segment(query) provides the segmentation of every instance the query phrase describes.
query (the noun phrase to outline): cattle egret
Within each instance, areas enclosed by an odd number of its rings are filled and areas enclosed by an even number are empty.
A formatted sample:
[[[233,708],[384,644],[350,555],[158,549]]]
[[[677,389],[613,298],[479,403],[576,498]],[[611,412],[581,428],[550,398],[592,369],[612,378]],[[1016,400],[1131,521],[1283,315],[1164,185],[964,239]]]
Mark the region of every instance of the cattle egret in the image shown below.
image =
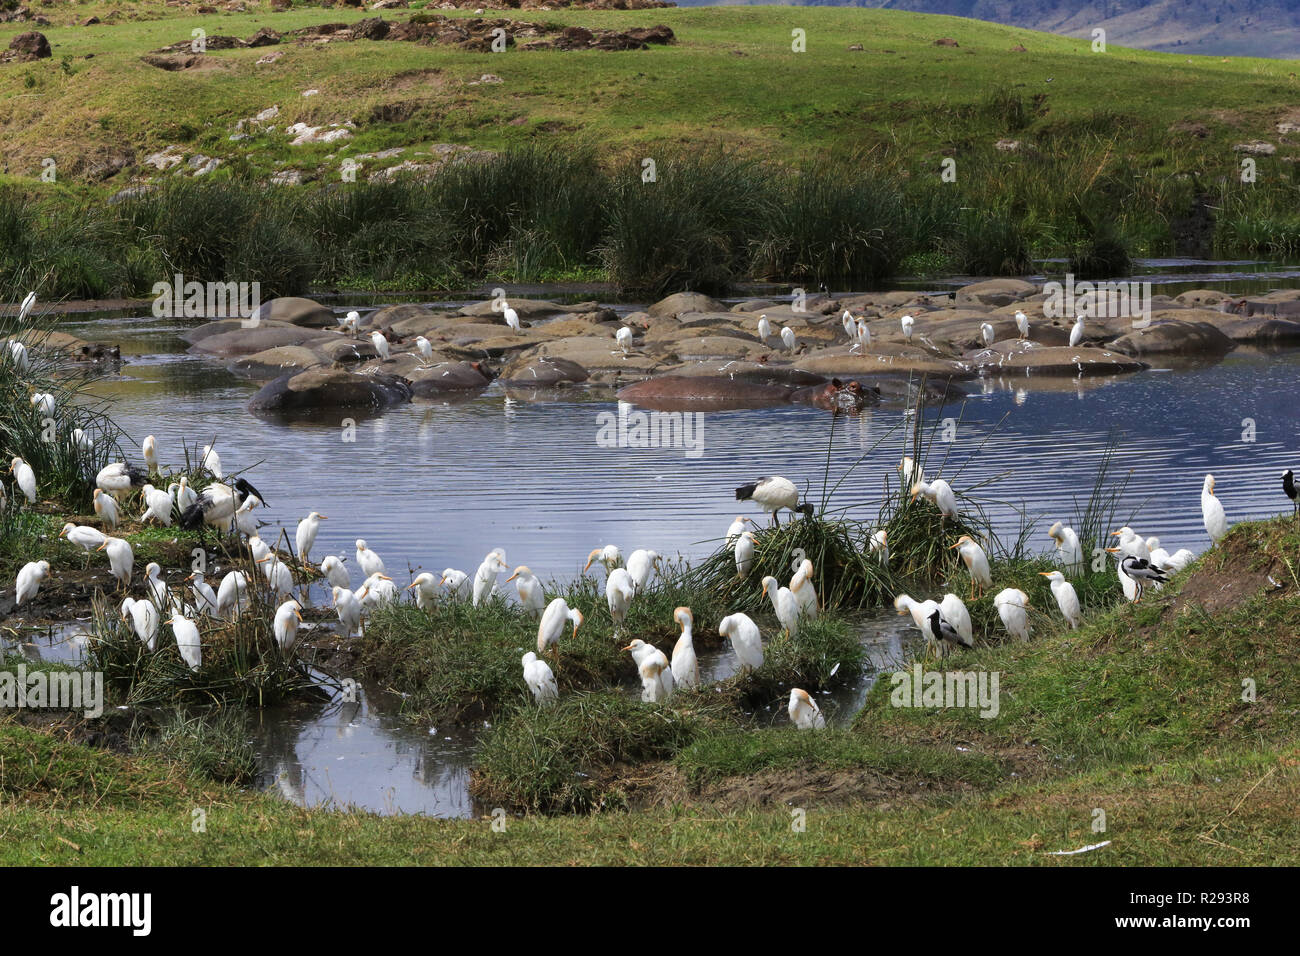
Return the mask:
[[[161,620],[158,608],[152,601],[141,601],[128,597],[121,604],[121,617],[124,622],[129,619],[133,630],[151,653],[156,649],[156,639]]]
[[[673,693],[675,686],[673,674],[668,658],[657,648],[639,639],[633,641],[622,649],[631,652],[638,668],[638,672],[642,682],[642,702],[655,703],[664,701]]]
[[[301,606],[299,602],[291,599],[283,603],[277,608],[273,621],[273,633],[282,653],[287,654],[291,652],[297,640],[298,627],[301,621]]]
[[[626,356],[633,344],[634,338],[632,329],[627,326],[621,326],[616,333],[616,342]]]
[[[536,617],[541,614],[545,606],[545,596],[543,587],[540,581],[527,566],[518,566],[506,581],[516,581],[516,589],[522,609],[531,617]]]
[[[870,551],[878,556],[882,564],[887,567],[889,563],[889,552],[886,529],[876,530],[871,536],[870,541]]]
[[[756,538],[752,532],[744,531],[736,539],[734,549],[734,558],[738,577],[743,578],[748,575],[754,563],[756,547]]]
[[[583,570],[583,574],[589,569],[592,563],[597,561],[603,565],[607,572],[621,565],[622,557],[620,549],[615,545],[610,544],[593,550],[589,555],[587,562]]]
[[[558,685],[554,674],[548,665],[537,657],[536,653],[530,651],[522,656],[524,681],[532,692],[535,702],[540,706],[547,706],[558,700]]]
[[[349,637],[358,632],[361,626],[362,607],[353,592],[346,588],[334,587],[332,591],[332,596],[336,613],[343,628],[345,637]]]
[[[159,467],[159,461],[157,451],[157,444],[155,436],[149,435],[142,441],[142,453],[146,466],[147,471],[150,475],[161,474]]]
[[[1008,588],[998,593],[994,598],[994,604],[1005,628],[1010,635],[1022,641],[1029,640],[1029,629],[1027,609],[1029,605],[1028,595],[1018,589]]]
[[[237,620],[242,609],[247,603],[247,592],[248,580],[246,575],[241,571],[235,570],[228,573],[224,576],[217,589],[217,606],[219,615],[228,620]]]
[[[415,590],[415,598],[417,607],[423,610],[430,610],[436,607],[439,587],[439,582],[432,573],[424,572],[417,576],[406,590]]]
[[[388,340],[381,331],[376,330],[372,332],[370,338],[373,346],[380,360],[385,361],[389,360],[390,356],[390,348]]]
[[[127,541],[112,537],[105,537],[104,541],[97,550],[106,551],[112,576],[117,579],[121,588],[127,587],[130,583],[133,568],[134,556],[132,547]]]
[[[686,688],[694,688],[698,686],[698,660],[693,644],[693,616],[689,607],[677,607],[674,612],[674,619],[682,628],[680,635],[674,646],[671,661],[672,671],[675,685]]]
[[[208,616],[218,616],[218,600],[217,595],[205,580],[203,572],[195,571],[185,579],[191,583],[191,590],[194,596],[197,609]]]
[[[325,576],[330,587],[341,587],[346,588],[350,587],[350,577],[345,567],[343,557],[329,555],[320,563],[320,570]]]
[[[415,343],[418,352],[426,365],[432,362],[433,356],[433,349],[429,340],[423,336],[417,336]]]
[[[16,579],[15,606],[20,606],[37,595],[41,583],[50,574],[50,566],[48,561],[42,560],[34,562],[28,562],[19,571]]]
[[[320,522],[329,518],[312,510],[307,517],[301,520],[297,526],[295,534],[295,543],[299,560],[304,565],[308,565],[310,561],[309,555],[318,535]]]
[[[553,652],[558,662],[558,642],[565,629],[566,621],[572,621],[572,636],[576,638],[576,632],[583,622],[583,615],[575,608],[571,609],[563,598],[557,597],[550,602],[542,616],[538,629],[537,646],[537,654],[544,655],[548,647],[554,647]]]
[[[66,537],[69,542],[83,549],[87,556],[87,563],[91,552],[98,549],[104,542],[106,536],[97,529],[87,526],[76,525],[68,521],[61,529],[59,537]]]
[[[368,548],[364,539],[357,539],[355,543],[356,548],[355,557],[362,574],[368,577],[372,575],[385,573],[386,569],[382,558],[374,551]]]
[[[726,535],[726,542],[728,547],[734,547],[736,539],[747,530],[745,524],[753,524],[752,519],[742,516],[737,516],[735,520],[729,526]]]
[[[1077,535],[1072,528],[1058,521],[1053,524],[1049,530],[1049,535],[1055,542],[1059,560],[1068,573],[1075,574],[1081,574],[1084,569],[1084,558],[1082,548]]]
[[[1082,341],[1085,329],[1085,320],[1083,316],[1078,316],[1071,330],[1069,338],[1069,344],[1070,348],[1077,347]]]
[[[984,590],[992,586],[992,579],[990,565],[988,558],[982,547],[968,536],[962,536],[951,548],[958,550],[961,559],[967,568],[971,581],[971,600],[975,597],[977,589],[982,594]]]
[[[1081,621],[1081,608],[1076,592],[1072,585],[1059,570],[1050,572],[1038,572],[1043,576],[1048,578],[1052,593],[1062,614],[1068,622],[1072,630],[1077,629]]]
[[[967,647],[973,646],[973,627],[969,612],[964,602],[957,595],[949,593],[944,595],[939,604],[939,609],[943,618],[959,636],[959,642]]]
[[[914,327],[914,318],[910,315],[903,315],[900,321],[901,330],[907,342],[910,344],[912,338]]]
[[[200,468],[205,469],[213,475],[216,479],[220,480],[224,478],[220,456],[211,445],[204,445],[202,451],[200,458]]]
[[[788,327],[783,327],[780,334],[782,342],[787,350],[793,352],[796,346],[796,336],[793,330]]]
[[[644,590],[651,576],[660,563],[662,557],[654,551],[638,549],[629,555],[626,567],[628,573],[631,577],[637,593]]]
[[[636,592],[635,584],[629,572],[622,568],[617,568],[609,573],[605,590],[608,605],[616,633],[621,628],[625,619],[626,613]]]
[[[957,499],[950,485],[944,479],[936,479],[932,482],[920,481],[916,482],[911,488],[911,497],[914,501],[918,495],[927,499],[937,506],[943,517],[956,517],[958,513]]]
[[[172,514],[175,501],[166,491],[156,488],[150,484],[144,484],[142,491],[142,498],[146,506],[145,510],[141,516],[140,520],[143,524],[154,520],[161,525],[168,527],[172,525]]]
[[[815,702],[807,692],[799,688],[793,688],[790,693],[788,711],[791,722],[800,730],[821,729],[825,728],[825,718]]]
[[[178,614],[174,614],[170,621],[180,655],[193,672],[198,672],[201,665],[201,648],[198,628],[195,623]]]
[[[1226,534],[1228,527],[1225,511],[1220,501],[1215,495],[1215,480],[1212,474],[1207,474],[1204,480],[1201,501],[1204,525],[1211,539],[1216,543]]]
[[[790,589],[781,586],[775,577],[767,576],[762,579],[762,596],[770,598],[774,611],[783,631],[791,637],[797,636],[799,623],[799,609],[798,600]]]
[[[472,599],[473,606],[477,607],[484,601],[490,599],[495,592],[499,573],[508,570],[501,552],[496,549],[487,555],[476,571],[473,582]]]
[[[509,306],[508,302],[502,301],[502,310],[505,321],[508,326],[516,332],[521,332],[521,322],[516,310]]]
[[[1029,319],[1023,311],[1018,311],[1014,314],[1018,332],[1021,340],[1027,340],[1030,332]]]
[[[980,325],[980,331],[985,348],[992,346],[995,340],[995,331],[993,326],[987,322]]]
[[[30,504],[35,504],[37,496],[37,483],[35,473],[31,466],[20,457],[16,456],[12,459],[10,471],[14,476],[19,489]]]
[[[812,582],[814,571],[812,562],[806,558],[798,563],[798,567],[790,582],[789,589],[796,598],[800,616],[810,619],[816,619],[818,615],[818,602],[816,589]]]
[[[761,342],[766,345],[767,339],[771,337],[772,332],[770,323],[766,315],[761,315],[758,321],[757,326],[758,334]]]
[[[450,592],[453,599],[463,600],[471,598],[472,582],[469,575],[464,571],[452,568],[447,568],[442,571],[440,585]]]
[[[729,638],[733,650],[741,664],[741,673],[760,668],[764,659],[760,632],[753,620],[743,613],[736,613],[723,618],[719,624],[719,635]]]

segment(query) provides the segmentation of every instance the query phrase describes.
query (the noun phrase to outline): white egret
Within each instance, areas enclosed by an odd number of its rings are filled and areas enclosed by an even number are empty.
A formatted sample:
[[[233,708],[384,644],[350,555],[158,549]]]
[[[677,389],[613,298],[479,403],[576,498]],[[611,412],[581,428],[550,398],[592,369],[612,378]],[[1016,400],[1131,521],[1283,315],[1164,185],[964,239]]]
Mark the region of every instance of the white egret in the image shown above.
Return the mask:
[[[1085,318],[1081,315],[1076,318],[1069,337],[1069,347],[1073,348],[1078,346],[1082,341],[1085,329]]]
[[[631,652],[637,665],[642,684],[642,702],[657,703],[666,700],[674,691],[675,683],[671,666],[667,657],[657,648],[637,638],[622,649]]]
[[[1030,330],[1029,321],[1027,315],[1022,311],[1015,312],[1015,319],[1020,339],[1025,340],[1029,339]]]
[[[50,565],[47,560],[26,563],[17,574],[15,590],[15,606],[20,606],[37,595],[40,585],[50,573]]]
[[[819,611],[817,592],[812,580],[814,571],[812,562],[805,558],[799,562],[796,570],[790,581],[789,589],[796,598],[800,616],[810,619],[816,619]],[[799,554],[804,553],[800,549]]]
[[[871,332],[868,324],[865,319],[859,319],[857,323],[857,335],[858,345],[865,349],[870,347],[872,340]]]
[[[130,619],[132,628],[150,652],[156,651],[156,640],[161,620],[159,609],[152,601],[135,599],[128,597],[122,603],[120,609],[123,622]]]
[[[346,332],[356,335],[359,331],[360,315],[358,311],[354,310],[348,312],[339,324],[341,329]]]
[[[355,554],[357,563],[363,575],[367,577],[379,573],[385,573],[386,569],[382,558],[374,551],[368,547],[364,539],[357,539],[355,543],[356,550]]]
[[[889,562],[889,551],[886,530],[881,529],[874,532],[870,538],[870,549],[872,553],[877,555],[883,566],[888,566]]]
[[[963,535],[951,548],[957,550],[968,571],[971,582],[971,599],[975,598],[977,589],[981,594],[993,584],[990,565],[987,555],[981,546],[968,536]]]
[[[1014,637],[1022,641],[1029,640],[1029,627],[1027,609],[1029,605],[1029,598],[1023,591],[1013,588],[1006,588],[994,597],[994,603],[1005,629]]]
[[[341,587],[346,588],[350,587],[350,577],[344,565],[344,559],[338,556],[330,555],[321,562],[320,569],[330,587]]]
[[[243,571],[233,570],[226,574],[221,581],[217,590],[217,604],[218,614],[223,618],[230,621],[237,620],[242,609],[247,603],[248,577]]]
[[[857,339],[857,325],[850,311],[846,309],[842,314],[842,326],[846,334],[851,341]]]
[[[728,547],[733,547],[737,538],[746,531],[746,524],[753,524],[752,519],[742,516],[737,516],[735,520],[729,526],[726,535],[726,542]]]
[[[72,431],[72,443],[79,448],[83,448],[88,451],[95,447],[95,443],[91,441],[84,428],[74,428]]]
[[[516,581],[516,589],[520,604],[525,613],[532,617],[539,617],[545,606],[545,596],[544,589],[540,581],[528,566],[522,565],[516,568],[506,582]]]
[[[19,372],[24,372],[28,370],[30,365],[30,361],[28,351],[23,343],[18,341],[10,340],[8,344],[10,354],[15,365]]]
[[[29,504],[35,504],[37,496],[37,483],[34,470],[23,458],[16,456],[11,461],[10,472],[14,475],[17,486],[27,500]]]
[[[785,632],[791,637],[797,636],[800,615],[798,600],[789,588],[781,586],[775,577],[767,576],[762,579],[762,596],[770,599],[778,621]]]
[[[502,313],[507,326],[516,332],[522,332],[520,319],[516,310],[509,306],[508,302],[503,300],[502,305]]]
[[[958,513],[957,499],[950,485],[944,479],[935,479],[929,482],[922,480],[912,485],[910,492],[913,500],[919,495],[934,503],[944,517],[956,517]]]
[[[633,345],[634,337],[632,329],[627,326],[621,326],[616,333],[616,342],[626,356]]]
[[[273,633],[282,653],[289,654],[297,642],[298,627],[302,620],[301,613],[301,604],[296,600],[290,599],[281,604],[277,609],[273,619]]]
[[[1149,560],[1151,555],[1150,549],[1146,542],[1130,527],[1126,526],[1115,532],[1111,536],[1120,538],[1118,546],[1120,553],[1144,559]]]
[[[157,474],[161,474],[159,466],[159,461],[157,453],[157,444],[155,436],[149,435],[142,441],[142,453],[148,474],[152,475]]]
[[[106,536],[97,529],[87,526],[78,525],[68,522],[62,528],[59,534],[60,538],[66,537],[69,542],[83,549],[87,556],[87,564],[90,553],[98,549],[104,542]]]
[[[121,588],[129,587],[134,563],[134,553],[130,543],[122,539],[106,536],[98,551],[106,551],[112,576],[117,579]]]
[[[674,646],[671,659],[671,666],[675,685],[686,688],[696,688],[699,682],[698,661],[693,644],[693,615],[689,607],[677,607],[674,612],[674,620],[683,628]]]
[[[948,593],[943,596],[939,603],[939,609],[943,618],[959,635],[960,643],[968,647],[973,646],[973,627],[969,612],[964,602],[956,594]]]
[[[18,319],[18,324],[24,323],[27,319],[36,303],[37,299],[35,291],[30,291],[21,303]]]
[[[414,590],[416,605],[422,610],[432,610],[437,606],[439,583],[433,574],[425,572],[417,576],[411,584],[407,586],[407,590]]]
[[[222,469],[221,459],[213,446],[204,444],[200,458],[200,469],[205,469],[212,474],[215,478],[219,480],[224,478],[224,473]]]
[[[1075,589],[1060,571],[1039,572],[1040,575],[1048,578],[1051,591],[1062,614],[1069,624],[1072,630],[1077,629],[1081,621],[1081,608]]]
[[[990,347],[994,344],[995,338],[995,331],[993,326],[988,323],[982,323],[979,327],[983,342],[986,348]]]
[[[342,587],[333,587],[332,594],[335,610],[344,630],[344,637],[349,637],[358,632],[361,627],[362,606],[352,591]]]
[[[189,482],[188,477],[182,476],[178,482],[175,497],[176,505],[179,512],[183,514],[196,504],[198,496]]]
[[[1064,568],[1071,574],[1081,574],[1084,569],[1084,558],[1083,551],[1076,532],[1058,520],[1049,529],[1049,536],[1054,540],[1060,561]]]
[[[908,456],[904,456],[901,460],[896,470],[900,473],[902,485],[908,487],[918,482],[924,482],[925,479],[923,474],[912,457]]]
[[[628,573],[631,577],[637,593],[644,590],[651,576],[660,563],[661,557],[658,553],[652,550],[638,549],[629,555],[626,567]]]
[[[928,620],[934,612],[940,610],[940,605],[933,600],[917,601],[908,594],[904,593],[896,596],[894,605],[898,615],[910,614],[915,626],[929,641],[933,639],[928,627]]]
[[[417,336],[415,343],[418,352],[422,359],[423,363],[427,365],[432,362],[433,356],[433,347],[429,340],[423,336]]]
[[[583,573],[588,570],[593,562],[597,561],[603,565],[608,572],[622,564],[622,555],[620,550],[616,545],[610,544],[593,550],[589,555]]]
[[[783,344],[787,350],[793,352],[797,343],[796,335],[790,327],[783,327],[780,334],[781,339]]]
[[[1201,501],[1203,520],[1206,530],[1213,542],[1217,543],[1226,533],[1228,529],[1226,514],[1221,503],[1215,494],[1215,480],[1212,474],[1207,474],[1204,480]]]
[[[166,491],[156,488],[151,484],[146,483],[142,489],[142,499],[146,507],[140,518],[141,523],[147,523],[152,520],[165,527],[171,526],[174,500]]]
[[[566,621],[572,621],[572,636],[576,638],[576,632],[583,622],[583,616],[578,609],[569,607],[564,599],[557,597],[550,602],[542,616],[538,629],[537,646],[537,653],[544,656],[548,647],[553,647],[555,657],[558,663],[558,642],[565,629]]]
[[[449,591],[454,599],[463,600],[471,598],[472,584],[470,577],[466,572],[452,568],[445,568],[441,575],[440,585]]]
[[[768,340],[772,335],[772,331],[770,323],[766,315],[761,315],[757,324],[757,329],[760,340],[765,346]]]
[[[276,554],[272,553],[260,559],[257,563],[266,565],[263,569],[270,589],[280,601],[289,600],[293,596],[294,586],[294,581],[291,569]]]
[[[616,568],[608,574],[605,591],[608,605],[616,633],[620,630],[624,622],[627,611],[636,593],[635,584],[629,572],[622,568]]]
[[[390,346],[388,341],[382,331],[377,330],[372,332],[370,338],[373,346],[378,356],[381,361],[388,361],[390,357]]]
[[[741,663],[741,673],[762,667],[764,658],[760,631],[754,621],[743,613],[736,613],[723,618],[719,624],[719,635],[729,638],[733,651]]]
[[[198,628],[194,622],[179,614],[174,614],[169,622],[172,628],[180,655],[193,672],[198,672],[201,666],[201,647]]]
[[[168,589],[162,578],[162,569],[156,562],[151,562],[146,565],[144,582],[146,593],[154,604],[160,609],[164,608],[168,603]]]
[[[489,600],[496,590],[498,573],[508,570],[501,552],[495,549],[488,554],[475,572],[472,593],[472,604],[476,607],[485,600]]]
[[[54,415],[56,405],[56,401],[53,395],[47,392],[35,392],[31,397],[30,401],[32,406],[37,409],[38,413],[44,417],[50,417]]]
[[[210,585],[206,583],[204,572],[196,571],[187,577],[186,581],[191,582],[191,591],[195,599],[195,603],[198,611],[210,617],[218,616],[218,597]]]
[[[810,503],[799,504],[797,487],[786,478],[778,476],[769,476],[739,487],[735,491],[736,499],[742,501],[750,500],[772,516],[773,522],[779,526],[778,512],[783,509],[791,511],[792,515],[799,512],[811,517],[815,511]]]
[[[822,729],[826,726],[824,716],[815,702],[807,692],[799,688],[792,688],[789,699],[788,712],[791,721],[799,730]]]
[[[900,320],[900,326],[906,341],[910,344],[913,335],[914,325],[914,318],[910,315],[904,315]]]
[[[310,552],[315,543],[318,534],[321,521],[328,520],[326,516],[312,510],[307,517],[301,520],[297,526],[295,534],[295,543],[299,560],[304,565],[308,565],[310,561]]]
[[[523,676],[526,684],[533,694],[535,702],[540,706],[548,706],[557,700],[559,695],[557,681],[550,667],[537,657],[536,653],[530,651],[522,656]]]
[[[736,539],[733,551],[738,578],[743,578],[747,576],[752,568],[755,559],[756,539],[752,532],[744,531]]]

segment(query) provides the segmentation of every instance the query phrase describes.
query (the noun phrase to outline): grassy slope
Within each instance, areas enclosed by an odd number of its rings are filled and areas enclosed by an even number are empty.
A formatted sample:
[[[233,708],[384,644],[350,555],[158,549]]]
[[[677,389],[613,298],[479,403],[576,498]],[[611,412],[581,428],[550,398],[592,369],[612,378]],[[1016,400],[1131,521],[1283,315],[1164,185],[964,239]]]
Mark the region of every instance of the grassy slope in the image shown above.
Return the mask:
[[[895,150],[907,168],[932,168],[937,149],[975,145],[986,151],[1005,131],[992,119],[973,130],[956,114],[1005,84],[1027,95],[1047,93],[1046,108],[1018,138],[1077,127],[1087,137],[1116,141],[1118,153],[1152,157],[1168,149],[1170,123],[1195,120],[1210,128],[1206,139],[1175,138],[1190,169],[1212,162],[1225,171],[1236,164],[1230,143],[1269,134],[1294,101],[1297,81],[1287,61],[1183,57],[1111,47],[1107,54],[1092,54],[1086,42],[973,21],[878,10],[753,8],[524,12],[518,18],[608,28],[667,23],[678,34],[678,45],[638,52],[512,52],[496,55],[394,42],[355,42],[313,48],[283,43],[277,64],[254,66],[268,48],[213,53],[219,68],[170,74],[141,62],[140,54],[189,37],[192,28],[246,37],[264,25],[280,30],[371,15],[340,8],[191,16],[149,2],[127,7],[150,19],[87,27],[60,25],[110,8],[95,4],[49,8],[53,60],[0,67],[0,140],[9,175],[34,177],[44,156],[58,159],[65,180],[88,158],[134,147],[138,156],[176,142],[262,173],[286,159],[309,170],[335,149],[328,145],[289,148],[279,137],[232,144],[227,138],[234,123],[274,103],[283,110],[276,124],[354,121],[360,126],[351,153],[436,141],[495,147],[525,141],[585,138],[612,154],[636,154],[657,146],[712,141],[766,156],[802,158],[813,150],[873,147]],[[372,119],[376,108],[399,105],[412,116],[398,123]],[[791,53],[790,30],[807,29],[808,53]],[[504,77],[501,85],[464,85],[487,71]],[[29,27],[16,24],[0,27],[0,43]],[[932,46],[941,35],[958,39],[959,49]],[[305,101],[299,94],[310,87],[322,93]],[[854,41],[866,45],[866,53],[846,50]]]
[[[756,746],[751,738],[697,743],[680,754],[676,763],[696,782],[773,769],[801,773],[854,767],[903,774],[900,755],[920,773],[979,787],[911,803],[811,808],[806,833],[793,833],[785,807],[720,814],[706,805],[580,817],[511,819],[503,835],[484,821],[443,821],[304,811],[267,796],[196,784],[146,760],[128,761],[0,724],[0,821],[8,838],[0,846],[0,863],[795,863],[1128,865],[1280,863],[1293,860],[1300,833],[1294,806],[1300,795],[1300,751],[1295,744],[1300,676],[1292,637],[1300,626],[1300,581],[1294,573],[1300,526],[1281,520],[1237,527],[1195,570],[1158,597],[1102,615],[1078,632],[1041,633],[1032,644],[985,649],[961,664],[1003,671],[1002,714],[989,722],[965,712],[920,712],[885,707],[885,694],[875,694],[854,727],[815,741]],[[1020,767],[1020,777],[990,784],[989,761]],[[1106,849],[1072,858],[1048,853],[1110,839]],[[192,808],[207,808],[207,834],[190,832]],[[1240,700],[1240,680],[1253,677],[1259,694],[1254,704]],[[1091,830],[1096,807],[1108,814],[1103,835]],[[1285,584],[1270,591],[1267,573]]]

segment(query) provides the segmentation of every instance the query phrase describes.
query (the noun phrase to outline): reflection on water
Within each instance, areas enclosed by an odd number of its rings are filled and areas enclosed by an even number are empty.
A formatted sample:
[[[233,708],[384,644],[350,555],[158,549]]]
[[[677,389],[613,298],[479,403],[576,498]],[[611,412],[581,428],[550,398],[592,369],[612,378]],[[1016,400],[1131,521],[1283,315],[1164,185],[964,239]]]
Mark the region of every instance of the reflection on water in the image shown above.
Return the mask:
[[[736,485],[766,474],[784,474],[819,501],[830,448],[830,506],[870,521],[903,450],[906,414],[899,406],[868,409],[860,418],[836,421],[817,409],[795,406],[705,414],[702,456],[686,457],[685,450],[601,448],[596,443],[603,401],[511,402],[497,386],[461,404],[405,405],[369,417],[333,412],[291,423],[254,418],[244,407],[256,388],[217,364],[184,356],[180,324],[146,316],[69,325],[72,334],[120,345],[128,359],[119,376],[93,386],[133,441],[155,434],[164,466],[182,463],[182,444],[215,442],[228,470],[256,465],[249,477],[269,498],[267,540],[314,510],[328,515],[312,554],[351,553],[359,536],[380,553],[400,586],[415,572],[455,567],[472,572],[488,549],[504,547],[509,565],[528,564],[543,580],[575,574],[592,548],[609,542],[697,559],[714,549],[734,515],[751,511],[733,499]],[[939,468],[959,491],[971,488],[1001,537],[1014,539],[1024,519],[1038,519],[1031,545],[1046,549],[1046,526],[1057,517],[1072,522],[1090,493],[1100,451],[1117,435],[1116,474],[1130,478],[1119,517],[1172,551],[1207,547],[1198,500],[1204,473],[1212,470],[1231,521],[1283,511],[1279,476],[1300,448],[1300,421],[1293,398],[1300,352],[1267,356],[1241,348],[1219,364],[1180,370],[1156,369],[1114,379],[1022,378],[969,383],[969,399],[929,412],[936,419],[957,419],[956,441],[931,447],[929,473]],[[363,692],[361,703],[266,712],[257,738],[268,784],[299,802],[349,804],[375,810],[464,815],[471,811],[465,789],[472,738],[447,728],[414,727],[391,714],[397,710]],[[862,623],[871,665],[861,681],[823,699],[831,721],[848,724],[878,671],[894,669],[916,641],[908,619],[885,612]],[[701,668],[709,680],[730,675],[735,656],[701,647]],[[357,419],[355,442],[344,441],[343,418]],[[785,701],[771,701],[772,716],[783,719]]]

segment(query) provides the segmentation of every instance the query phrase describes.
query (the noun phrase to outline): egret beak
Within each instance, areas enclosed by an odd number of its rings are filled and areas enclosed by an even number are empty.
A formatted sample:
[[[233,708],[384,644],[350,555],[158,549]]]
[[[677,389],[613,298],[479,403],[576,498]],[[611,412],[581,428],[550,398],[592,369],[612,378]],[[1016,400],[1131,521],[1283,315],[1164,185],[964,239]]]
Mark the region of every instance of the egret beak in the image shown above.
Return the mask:
[[[404,589],[409,590],[414,589],[418,585],[415,583],[413,583],[409,585]]]
[[[622,648],[620,649],[624,651],[629,651],[632,649],[632,645],[630,643],[629,645]]]
[[[1108,553],[1119,553],[1121,549],[1115,548],[1108,548],[1104,550]]]
[[[67,530],[65,529],[60,531],[58,537],[62,538],[66,533],[67,535]]]
[[[318,515],[318,520],[329,520],[327,516],[322,515]]]
[[[263,558],[256,561],[257,564],[263,563],[270,559],[271,555],[268,555]]]
[[[295,609],[295,615],[298,621],[302,622],[303,619],[299,610]]]
[[[1110,536],[1114,536],[1118,537],[1122,536],[1121,532],[1117,531],[1116,532],[1112,532]]]
[[[1042,576],[1047,577],[1051,577],[1054,572],[1039,572],[1039,575]]]
[[[584,574],[589,569],[596,556],[601,553],[601,549],[594,549],[589,555],[588,561],[584,567],[583,572]]]
[[[506,579],[505,583],[509,583],[509,582],[514,580],[519,576],[517,571]]]
[[[962,543],[958,542],[954,544],[948,549],[952,550],[957,549],[961,547],[961,544]]]
[[[108,540],[107,539],[95,550],[100,551],[105,550],[108,544]]]

